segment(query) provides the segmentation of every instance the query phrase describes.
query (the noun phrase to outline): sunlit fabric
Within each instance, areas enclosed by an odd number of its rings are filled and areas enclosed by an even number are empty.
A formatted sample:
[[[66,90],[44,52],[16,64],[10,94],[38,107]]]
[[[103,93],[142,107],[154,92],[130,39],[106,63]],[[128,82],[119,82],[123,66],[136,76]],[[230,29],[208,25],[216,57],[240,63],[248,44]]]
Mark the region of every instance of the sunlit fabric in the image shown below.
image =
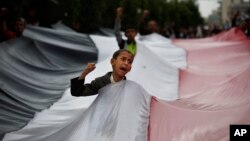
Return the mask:
[[[229,141],[229,125],[234,124],[250,124],[250,94],[249,96],[250,88],[250,42],[240,30],[236,29],[231,29],[230,31],[222,33],[211,38],[190,40],[175,40],[174,44],[186,49],[188,53],[188,67],[185,69],[180,71],[180,97],[178,100],[170,102],[163,101],[155,98],[151,101],[150,124],[150,141]]]

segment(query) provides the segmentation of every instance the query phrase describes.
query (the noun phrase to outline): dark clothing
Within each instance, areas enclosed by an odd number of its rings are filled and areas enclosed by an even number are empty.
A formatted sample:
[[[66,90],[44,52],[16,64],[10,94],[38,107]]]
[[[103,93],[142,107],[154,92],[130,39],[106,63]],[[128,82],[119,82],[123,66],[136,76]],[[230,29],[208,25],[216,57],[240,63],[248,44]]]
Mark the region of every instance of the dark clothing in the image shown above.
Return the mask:
[[[89,96],[94,95],[98,93],[98,90],[107,85],[111,83],[110,77],[111,77],[112,72],[109,72],[103,76],[99,77],[94,80],[89,84],[84,84],[85,80],[85,79],[80,80],[78,79],[79,77],[71,79],[71,92],[72,96]]]
[[[140,35],[147,35],[153,33],[151,32],[147,29],[147,24],[150,20],[150,18],[148,17],[144,18],[146,19],[141,19],[139,25],[139,31]]]

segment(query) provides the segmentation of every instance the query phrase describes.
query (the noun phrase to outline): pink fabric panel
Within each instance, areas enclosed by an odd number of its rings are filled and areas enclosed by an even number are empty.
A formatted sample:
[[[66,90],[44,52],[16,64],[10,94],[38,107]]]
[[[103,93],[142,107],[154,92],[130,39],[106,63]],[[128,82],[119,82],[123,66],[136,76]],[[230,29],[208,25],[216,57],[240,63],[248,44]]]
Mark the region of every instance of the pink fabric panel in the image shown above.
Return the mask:
[[[240,75],[249,68],[250,64],[250,49],[249,44],[250,46],[250,41],[246,41],[235,45],[228,45],[216,48],[212,48],[200,50],[196,50],[188,51],[188,66],[186,70],[180,70],[180,96],[186,95],[195,92],[214,87],[215,89],[219,85],[227,84],[225,82],[235,77]]]
[[[187,50],[188,54],[187,58],[188,62],[188,68],[180,71],[180,99],[175,101],[170,102],[159,100],[153,98],[151,102],[151,107],[149,131],[149,141],[229,141],[229,124],[250,124],[250,62],[250,41],[246,38],[242,32],[235,28],[220,34],[213,37],[204,39],[182,40],[177,40],[173,41],[174,44]]]
[[[225,31],[211,37],[202,38],[188,39],[189,40],[183,39],[173,39],[172,42],[179,44],[181,44],[181,47],[187,47],[191,48],[193,47],[185,43],[195,43],[206,42],[210,42],[211,44],[211,41],[240,41],[247,40],[247,36],[243,33],[243,31],[238,28],[232,28],[228,31]]]
[[[241,105],[230,108],[220,109],[213,108],[207,109],[204,107],[197,105],[191,105],[196,103],[190,103],[179,101],[173,102],[157,101],[156,99],[152,99],[151,103],[150,124],[149,130],[150,130],[149,140],[152,141],[229,141],[229,124],[249,124],[250,122],[249,117],[250,105],[249,103],[245,103]]]

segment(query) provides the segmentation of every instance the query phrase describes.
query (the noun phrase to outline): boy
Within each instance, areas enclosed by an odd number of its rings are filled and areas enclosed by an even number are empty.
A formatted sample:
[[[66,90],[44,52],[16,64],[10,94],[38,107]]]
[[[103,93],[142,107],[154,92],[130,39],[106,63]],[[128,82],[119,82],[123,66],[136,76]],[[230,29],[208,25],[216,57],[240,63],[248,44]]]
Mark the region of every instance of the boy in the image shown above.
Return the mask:
[[[72,96],[88,96],[97,94],[99,89],[111,83],[115,83],[126,79],[125,75],[131,70],[132,64],[134,57],[134,55],[129,51],[125,49],[120,49],[114,53],[112,59],[110,60],[113,70],[112,72],[108,72],[108,73],[101,77],[99,77],[94,80],[89,84],[84,84],[85,78],[87,75],[95,69],[95,64],[93,63],[88,63],[86,67],[82,73],[81,76],[73,79],[71,79],[71,92]]]
[[[127,40],[122,39],[122,36],[120,32],[121,24],[121,18],[123,14],[123,8],[120,7],[116,9],[116,16],[114,29],[116,38],[119,46],[121,50],[122,49],[126,49],[128,50],[135,55],[136,53],[136,45],[135,38],[137,34],[137,31],[135,27],[131,26],[126,26],[125,29],[125,35],[127,38]]]

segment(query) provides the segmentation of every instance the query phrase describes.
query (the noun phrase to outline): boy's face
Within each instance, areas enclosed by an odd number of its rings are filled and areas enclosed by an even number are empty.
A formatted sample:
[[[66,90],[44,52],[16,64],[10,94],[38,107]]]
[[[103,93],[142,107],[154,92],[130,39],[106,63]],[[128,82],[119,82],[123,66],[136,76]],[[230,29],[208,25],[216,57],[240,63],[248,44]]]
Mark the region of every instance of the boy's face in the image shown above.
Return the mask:
[[[113,73],[119,77],[122,78],[131,70],[133,59],[133,55],[127,52],[121,52],[116,59],[111,59],[111,63],[113,68]]]
[[[153,20],[152,20],[148,22],[147,26],[149,31],[154,32],[158,32],[159,29],[158,26],[157,22]]]
[[[22,33],[25,27],[25,25],[23,21],[16,21],[15,25],[16,31],[16,32],[21,33]]]
[[[135,36],[137,35],[137,31],[136,30],[132,28],[128,28],[127,30],[126,28],[125,35],[128,39],[129,40],[134,40]]]

